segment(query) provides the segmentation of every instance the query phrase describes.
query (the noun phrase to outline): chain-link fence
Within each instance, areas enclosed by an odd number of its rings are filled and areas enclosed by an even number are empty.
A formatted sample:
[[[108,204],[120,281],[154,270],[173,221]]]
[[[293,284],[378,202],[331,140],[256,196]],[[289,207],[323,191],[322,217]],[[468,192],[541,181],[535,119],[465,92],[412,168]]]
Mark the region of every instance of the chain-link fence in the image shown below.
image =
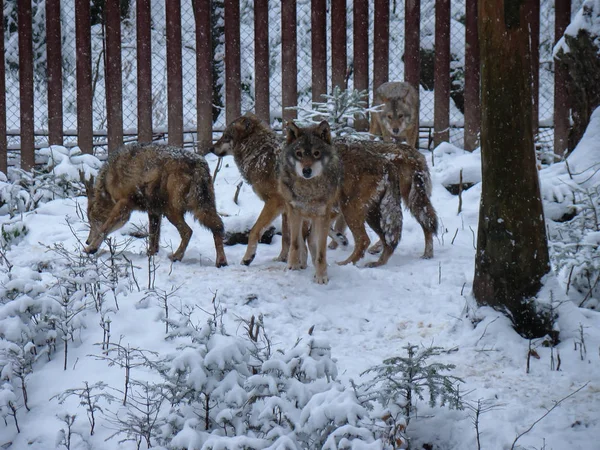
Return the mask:
[[[121,19],[123,86],[123,125],[126,137],[135,138],[137,124],[136,0],[121,1]],[[152,1],[151,15],[152,77],[152,111],[154,133],[167,132],[166,20],[165,1]],[[75,144],[77,123],[75,24],[75,0],[61,0],[63,91],[63,121],[66,144]],[[450,110],[451,142],[462,146],[464,68],[465,60],[465,0],[451,1],[451,101]],[[19,106],[19,62],[16,0],[4,0],[7,127],[10,148],[19,148],[20,111]],[[34,81],[36,145],[41,146],[47,141],[48,120],[45,33],[45,0],[32,0],[34,67],[35,77]],[[183,92],[183,123],[189,141],[196,127],[196,42],[193,0],[181,0],[181,15]],[[105,54],[103,0],[91,0],[92,32],[93,126],[96,144],[104,142],[106,129]],[[554,0],[542,0],[540,16],[539,125],[551,128],[553,119],[553,71],[552,48],[554,40]],[[421,5],[421,87],[421,126],[432,126],[434,97],[433,84],[433,63],[435,52],[435,0],[422,0]],[[216,130],[225,127],[224,14],[224,1],[211,1],[213,65],[213,123]],[[254,88],[254,0],[240,0],[241,112],[253,110],[255,101]],[[312,98],[311,37],[311,0],[297,0],[297,70],[298,104],[309,104]],[[282,111],[281,39],[281,1],[269,0],[270,106],[272,124],[281,119]],[[404,1],[390,1],[389,80],[404,80]],[[352,68],[353,48],[353,0],[347,0],[347,44],[348,66]],[[331,2],[327,1],[327,80],[331,80]],[[373,49],[374,17],[373,2],[369,2],[369,48]],[[573,11],[580,7],[582,0],[573,0]],[[370,84],[373,79],[372,73],[373,59],[370,55]],[[351,75],[347,86],[354,87]],[[331,92],[331,81],[327,90]]]

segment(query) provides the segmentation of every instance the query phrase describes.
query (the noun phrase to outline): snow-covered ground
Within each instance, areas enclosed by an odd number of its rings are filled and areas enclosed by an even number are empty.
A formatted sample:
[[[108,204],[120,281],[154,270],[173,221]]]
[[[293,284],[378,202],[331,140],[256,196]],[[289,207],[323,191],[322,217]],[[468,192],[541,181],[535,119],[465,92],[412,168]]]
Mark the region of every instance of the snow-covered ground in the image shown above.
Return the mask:
[[[409,343],[422,347],[437,346],[447,349],[435,361],[457,365],[452,374],[462,378],[464,399],[474,404],[480,399],[487,410],[478,418],[481,449],[510,449],[518,435],[525,433],[513,448],[589,450],[597,448],[600,428],[600,312],[579,308],[565,296],[565,287],[549,275],[543,294],[556,302],[561,342],[554,348],[542,346],[542,339],[531,342],[516,335],[506,317],[490,308],[477,308],[471,294],[481,184],[463,192],[463,211],[457,215],[458,200],[441,185],[456,179],[462,167],[465,181],[480,182],[480,155],[445,145],[435,150],[431,168],[434,185],[432,200],[442,222],[433,260],[421,260],[424,242],[421,228],[406,211],[402,240],[386,267],[371,269],[359,265],[339,267],[334,262],[347,258],[347,248],[328,252],[330,284],[324,286],[313,283],[313,266],[301,272],[285,271],[285,264],[273,261],[280,251],[280,236],[270,245],[261,244],[250,268],[239,264],[246,246],[225,247],[230,266],[216,270],[212,236],[188,216],[187,220],[195,232],[182,262],[171,264],[166,254],[179,243],[178,233],[168,221],[163,221],[160,252],[157,258],[155,286],[165,291],[180,287],[170,300],[173,305],[196,304],[210,312],[213,296],[226,311],[224,321],[230,334],[245,334],[237,319],[263,315],[266,329],[274,346],[288,349],[313,326],[313,336],[329,341],[341,382],[360,381],[360,373],[392,356],[404,356],[403,348]],[[0,448],[43,450],[58,447],[64,425],[56,416],[61,413],[78,414],[74,429],[86,437],[89,449],[136,448],[133,442],[119,443],[119,437],[105,441],[114,432],[102,414],[98,414],[95,435],[90,437],[85,411],[74,397],[60,404],[55,396],[69,389],[101,381],[118,388],[123,386],[124,370],[94,357],[101,354],[102,332],[99,315],[92,307],[77,317],[85,325],[70,344],[67,370],[63,370],[62,343],[48,363],[43,357],[27,378],[29,413],[22,406],[17,412],[21,433],[17,433],[11,415],[0,429]],[[0,278],[5,285],[9,279],[21,280],[21,290],[34,290],[51,282],[49,274],[41,268],[61,264],[47,246],[62,242],[67,249],[81,248],[67,224],[68,218],[79,239],[86,240],[87,226],[77,215],[78,204],[85,211],[86,197],[54,200],[23,216],[28,233],[5,254],[13,266],[9,277],[5,263],[0,263]],[[110,314],[112,341],[165,355],[176,351],[175,343],[165,339],[163,309],[156,300],[144,300],[149,270],[143,239],[136,239],[126,251],[141,289],[118,294],[119,310]],[[424,401],[418,401],[418,417],[411,420],[407,433],[412,439],[411,448],[466,449],[478,449],[473,411],[431,407]],[[241,177],[233,161],[228,156],[216,178],[217,210],[223,214],[226,229],[252,223],[263,205],[245,183],[239,195],[239,205],[232,200]],[[137,225],[146,226],[146,215],[135,212],[129,224],[112,235],[122,242]],[[0,307],[0,330],[3,336],[11,332],[10,302]],[[140,379],[152,377],[144,367],[132,368],[132,376]],[[529,346],[536,350],[527,372]],[[580,351],[581,329],[587,353]],[[549,413],[556,403],[583,386]],[[213,170],[217,161],[212,155],[207,158]],[[105,409],[118,409],[118,405],[101,405]],[[541,177],[551,184],[553,178]]]

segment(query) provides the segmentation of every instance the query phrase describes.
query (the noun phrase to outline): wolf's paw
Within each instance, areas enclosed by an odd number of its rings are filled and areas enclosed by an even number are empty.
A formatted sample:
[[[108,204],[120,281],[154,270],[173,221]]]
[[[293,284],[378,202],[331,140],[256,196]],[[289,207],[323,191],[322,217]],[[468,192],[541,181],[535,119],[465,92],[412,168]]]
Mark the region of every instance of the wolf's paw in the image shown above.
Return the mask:
[[[183,256],[183,255],[177,252],[168,255],[169,259],[173,262],[177,262],[182,260]]]
[[[381,252],[383,249],[383,245],[381,241],[379,241],[368,249],[368,251],[369,253],[374,255],[375,254],[381,253]]]
[[[227,266],[228,264],[227,260],[224,258],[222,259],[217,259],[216,263],[215,264],[216,267],[219,268]]]
[[[366,263],[364,267],[369,268],[373,268],[378,267],[384,264],[380,263],[382,262],[376,261],[371,261],[373,262]]]
[[[251,254],[253,255],[247,256],[245,255],[241,262],[242,266],[243,265],[249,266],[253,261],[255,257],[255,254]]]
[[[328,278],[327,274],[323,275],[319,275],[315,274],[314,277],[314,281],[318,284],[328,284]]]
[[[434,255],[433,256],[433,251],[425,251],[423,255],[420,257],[423,259],[432,259]]]
[[[285,254],[281,254],[275,258],[274,257],[273,261],[280,262],[287,262],[287,253]]]
[[[302,264],[301,262],[298,262],[294,263],[288,263],[287,268],[287,270],[302,270],[306,268],[307,267],[306,264]]]

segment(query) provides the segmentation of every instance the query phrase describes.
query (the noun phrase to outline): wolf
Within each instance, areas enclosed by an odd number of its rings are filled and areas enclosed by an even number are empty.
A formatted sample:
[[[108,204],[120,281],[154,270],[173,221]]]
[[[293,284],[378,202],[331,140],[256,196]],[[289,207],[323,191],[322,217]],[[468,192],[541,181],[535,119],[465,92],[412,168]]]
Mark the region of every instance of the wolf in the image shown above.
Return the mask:
[[[285,201],[279,190],[278,171],[279,157],[283,142],[275,132],[252,113],[247,113],[228,124],[221,137],[209,151],[220,157],[228,155],[233,155],[234,160],[244,180],[251,185],[255,193],[265,204],[259,216],[249,233],[247,249],[241,263],[248,266],[254,259],[260,238],[267,228],[280,214],[284,213]],[[276,261],[287,261],[289,246],[289,237],[287,221],[287,214],[282,216],[282,250]]]
[[[222,267],[227,265],[223,244],[223,223],[216,210],[214,189],[207,162],[203,157],[180,148],[155,144],[132,144],[123,146],[109,156],[107,161],[99,172],[96,180],[91,179],[85,182],[88,201],[87,213],[90,226],[90,230],[85,251],[91,254],[95,253],[107,235],[125,225],[134,210],[147,211],[149,220],[149,244],[148,253],[152,255],[158,253],[161,221],[163,214],[176,227],[181,237],[181,242],[177,250],[169,256],[172,261],[180,261],[183,257],[193,231],[184,221],[184,213],[190,210],[201,224],[212,231],[216,252],[216,267]]]
[[[303,228],[304,223],[310,223],[310,231],[308,235],[308,244],[315,270],[315,281],[319,284],[328,284],[326,255],[327,239],[334,208],[339,199],[342,177],[341,164],[335,148],[331,144],[331,134],[328,122],[323,121],[318,125],[302,129],[292,122],[288,123],[286,131],[286,142],[280,156],[279,178],[279,189],[284,199],[289,222],[290,244],[288,259],[288,270],[297,270],[305,268],[307,256],[304,243]]]
[[[432,185],[430,172],[425,158],[419,151],[409,145],[401,143],[388,143],[379,141],[359,140],[353,144],[365,150],[384,156],[392,163],[396,171],[401,195],[405,205],[421,226],[424,234],[425,246],[422,258],[427,259],[433,258],[434,254],[433,245],[433,236],[437,234],[438,228],[438,219],[436,211],[431,202]],[[334,228],[336,234],[343,234],[345,227],[344,219],[341,215],[336,221]],[[371,254],[381,251],[381,241],[368,250]],[[337,241],[332,241],[329,248],[337,248]]]
[[[401,142],[404,140],[409,145],[416,148],[418,144],[419,124],[419,105],[418,92],[411,84],[404,82],[387,82],[380,85],[375,92],[373,106],[381,105],[379,111],[371,112],[369,132],[374,135],[380,136],[386,141],[396,140]]]

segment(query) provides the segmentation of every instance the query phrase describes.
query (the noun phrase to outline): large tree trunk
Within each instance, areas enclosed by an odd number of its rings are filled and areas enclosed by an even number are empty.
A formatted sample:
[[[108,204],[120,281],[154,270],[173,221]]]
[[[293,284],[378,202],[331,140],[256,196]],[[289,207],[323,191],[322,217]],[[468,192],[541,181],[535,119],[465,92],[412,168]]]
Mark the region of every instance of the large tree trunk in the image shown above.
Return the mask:
[[[544,335],[548,330],[548,320],[536,310],[533,299],[541,286],[541,279],[549,270],[549,259],[534,147],[532,107],[532,73],[530,39],[525,3],[533,0],[479,0],[479,15],[482,103],[481,142],[482,152],[482,191],[473,293],[479,304],[491,306],[508,314],[518,332],[529,337]]]

